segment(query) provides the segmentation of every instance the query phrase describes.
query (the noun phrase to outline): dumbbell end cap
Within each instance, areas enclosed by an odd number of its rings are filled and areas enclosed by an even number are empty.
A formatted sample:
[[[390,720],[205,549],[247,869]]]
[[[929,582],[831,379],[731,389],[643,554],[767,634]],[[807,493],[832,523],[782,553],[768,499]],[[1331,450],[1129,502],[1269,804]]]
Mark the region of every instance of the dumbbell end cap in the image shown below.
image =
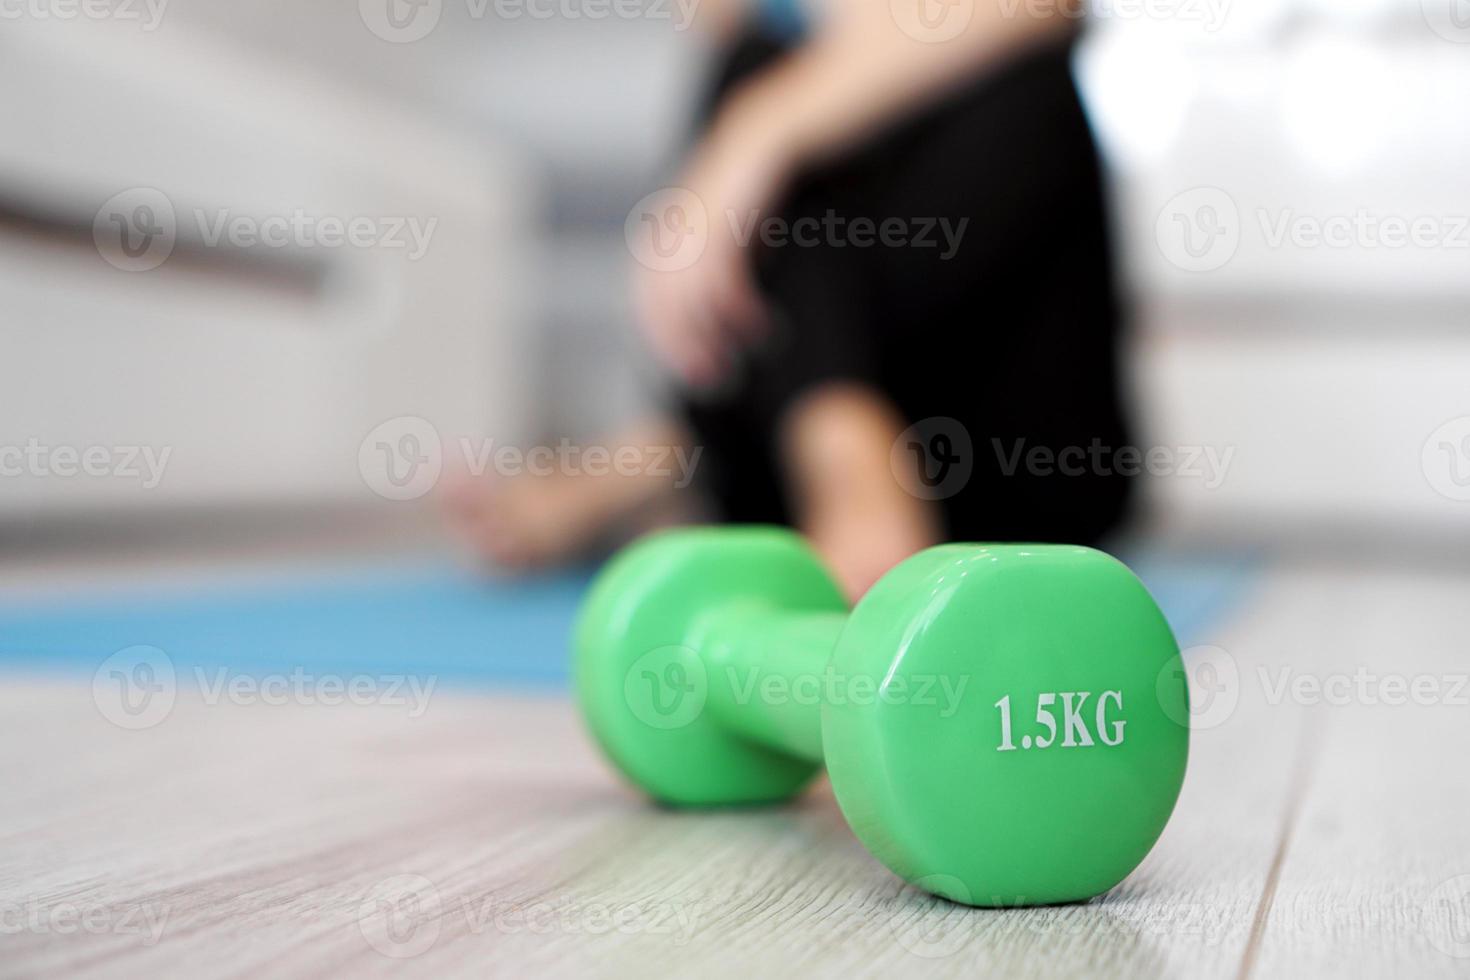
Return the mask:
[[[858,603],[836,647],[823,712],[823,747],[835,794],[856,835],[894,872],[927,890],[965,904],[987,906],[1035,905],[1084,900],[1112,888],[1140,862],[1160,835],[1181,787],[1189,744],[1187,695],[1176,641],[1163,615],[1141,582],[1118,560],[1089,548],[1057,545],[945,545],[914,556],[889,573]]]
[[[803,787],[818,770],[817,764],[768,749],[727,730],[707,707],[711,678],[701,654],[701,621],[710,611],[736,602],[797,612],[846,611],[847,604],[825,568],[796,534],[774,526],[684,528],[650,535],[622,552],[599,574],[581,611],[574,635],[574,681],[585,719],[599,745],[625,776],[659,801],[680,805],[748,804],[786,799]]]

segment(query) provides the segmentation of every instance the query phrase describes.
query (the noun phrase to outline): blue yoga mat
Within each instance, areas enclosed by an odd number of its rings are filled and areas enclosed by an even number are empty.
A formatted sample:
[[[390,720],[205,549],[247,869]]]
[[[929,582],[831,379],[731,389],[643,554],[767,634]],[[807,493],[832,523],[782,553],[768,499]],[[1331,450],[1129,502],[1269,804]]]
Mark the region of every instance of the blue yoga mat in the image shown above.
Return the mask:
[[[91,671],[115,651],[142,644],[164,650],[178,669],[229,670],[234,674],[261,676],[298,670],[347,676],[397,674],[437,677],[439,685],[558,688],[568,681],[568,643],[575,612],[590,579],[590,571],[513,581],[489,581],[460,566],[433,564],[298,574],[262,585],[150,591],[141,585],[125,595],[72,595],[41,602],[0,602],[0,667],[66,672]],[[1209,640],[1209,633],[1239,600],[1257,563],[1246,557],[1195,557],[1145,552],[1125,556],[1156,596],[1184,646]]]

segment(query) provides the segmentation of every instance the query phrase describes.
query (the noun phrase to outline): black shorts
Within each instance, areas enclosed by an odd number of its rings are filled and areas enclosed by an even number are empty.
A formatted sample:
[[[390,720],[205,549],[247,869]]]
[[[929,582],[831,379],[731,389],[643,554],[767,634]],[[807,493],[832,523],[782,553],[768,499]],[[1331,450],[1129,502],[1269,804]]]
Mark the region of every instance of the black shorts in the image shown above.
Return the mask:
[[[1129,443],[1117,362],[1120,307],[1098,153],[1070,72],[1071,42],[1031,51],[827,167],[802,175],[780,209],[777,237],[755,247],[760,284],[777,318],[773,339],[746,358],[732,387],[716,396],[689,397],[682,408],[698,445],[704,446],[701,475],[726,519],[737,522],[788,522],[790,514],[776,448],[777,422],[791,401],[816,384],[838,380],[866,383],[882,391],[918,429],[910,450],[924,463],[952,540],[1094,541],[1124,516],[1132,482],[1111,456]],[[781,43],[751,33],[725,55],[705,110],[707,119],[731,87],[786,53]]]

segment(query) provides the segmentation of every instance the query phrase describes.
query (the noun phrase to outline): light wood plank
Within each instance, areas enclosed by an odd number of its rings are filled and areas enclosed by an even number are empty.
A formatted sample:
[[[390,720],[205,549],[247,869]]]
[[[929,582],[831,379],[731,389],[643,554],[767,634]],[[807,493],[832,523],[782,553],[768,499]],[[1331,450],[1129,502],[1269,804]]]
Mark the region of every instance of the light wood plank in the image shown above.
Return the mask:
[[[1164,838],[1136,873],[1110,894],[1087,905],[1014,911],[962,910],[904,888],[851,837],[824,783],[789,808],[725,812],[674,812],[653,807],[617,782],[589,744],[570,704],[560,698],[436,693],[420,718],[400,705],[344,707],[205,704],[186,691],[166,721],[146,731],[123,731],[105,720],[92,702],[89,680],[11,678],[0,692],[0,910],[0,975],[158,976],[485,975],[793,975],[1218,976],[1376,975],[1408,962],[1417,976],[1466,972],[1434,944],[1454,941],[1453,921],[1433,890],[1464,865],[1465,711],[1321,709],[1270,700],[1265,678],[1285,664],[1391,664],[1449,671],[1469,621],[1460,608],[1466,577],[1373,575],[1284,567],[1267,574],[1245,611],[1210,639],[1235,667],[1234,708],[1201,716],[1184,793]],[[50,920],[61,909],[92,916],[90,931]],[[392,909],[401,931],[385,930]]]
[[[1465,637],[1470,636],[1470,578],[1443,570],[1354,571],[1326,572],[1291,584],[1279,600],[1321,609],[1297,647],[1279,658],[1278,667],[1292,665],[1291,683],[1305,685],[1299,698],[1287,686],[1282,709],[1305,713],[1312,728],[1311,763],[1262,942],[1257,971],[1261,976],[1297,976],[1309,973],[1338,976],[1468,977],[1470,968],[1470,676]],[[1260,682],[1279,689],[1284,678],[1279,670]],[[1411,685],[1423,677],[1417,702]],[[1319,681],[1329,686],[1318,695],[1312,685]]]

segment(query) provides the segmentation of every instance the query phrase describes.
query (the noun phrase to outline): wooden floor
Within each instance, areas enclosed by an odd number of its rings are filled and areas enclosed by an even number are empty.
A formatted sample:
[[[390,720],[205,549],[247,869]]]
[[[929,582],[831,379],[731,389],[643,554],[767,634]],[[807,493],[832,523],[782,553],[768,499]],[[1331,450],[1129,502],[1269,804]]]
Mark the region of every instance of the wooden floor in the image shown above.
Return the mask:
[[[1200,714],[1184,796],[1164,837],[1140,869],[1110,894],[1086,905],[1010,911],[960,909],[904,888],[852,839],[824,784],[788,809],[681,814],[650,807],[609,775],[563,700],[434,692],[418,717],[409,706],[211,705],[186,692],[160,724],[127,731],[104,719],[92,697],[91,680],[5,678],[0,709],[0,976],[463,976],[950,976],[1470,977],[1470,690],[1470,574],[1287,566],[1266,570],[1244,607],[1209,640],[1221,650],[1190,652],[1216,699]],[[1309,704],[1311,677],[1355,682],[1344,703]],[[1419,677],[1422,705],[1379,703]]]

